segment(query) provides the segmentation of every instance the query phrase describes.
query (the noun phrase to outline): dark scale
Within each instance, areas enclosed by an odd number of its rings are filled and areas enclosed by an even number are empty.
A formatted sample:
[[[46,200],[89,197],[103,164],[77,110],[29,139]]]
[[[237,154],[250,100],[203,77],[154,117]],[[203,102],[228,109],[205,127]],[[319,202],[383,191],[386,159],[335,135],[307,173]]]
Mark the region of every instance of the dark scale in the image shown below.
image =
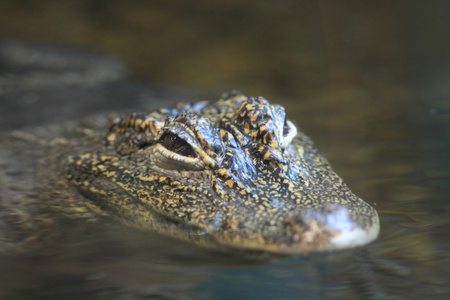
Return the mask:
[[[133,113],[114,120],[109,127],[83,139],[69,139],[66,145],[49,146],[49,155],[41,169],[50,169],[55,176],[45,178],[43,185],[51,186],[56,182],[66,186],[67,192],[60,190],[66,197],[55,206],[62,207],[64,203],[81,211],[93,210],[93,215],[101,212],[117,221],[140,230],[155,231],[210,247],[268,252],[281,255],[294,255],[354,247],[368,243],[377,237],[379,229],[378,215],[373,208],[355,195],[332,170],[325,158],[319,154],[310,139],[286,119],[284,107],[270,103],[262,97],[247,97],[235,91],[224,95],[216,103],[200,102],[152,112]]]

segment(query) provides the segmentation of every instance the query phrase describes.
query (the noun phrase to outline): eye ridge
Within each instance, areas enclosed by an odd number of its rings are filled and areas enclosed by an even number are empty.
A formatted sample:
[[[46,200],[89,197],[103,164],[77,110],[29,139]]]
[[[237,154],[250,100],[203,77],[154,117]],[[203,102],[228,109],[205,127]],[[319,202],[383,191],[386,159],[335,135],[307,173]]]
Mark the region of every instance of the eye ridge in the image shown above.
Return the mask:
[[[160,144],[163,146],[167,149],[180,155],[186,156],[189,157],[196,157],[196,155],[193,149],[186,141],[175,134],[169,132],[165,132],[160,138]]]

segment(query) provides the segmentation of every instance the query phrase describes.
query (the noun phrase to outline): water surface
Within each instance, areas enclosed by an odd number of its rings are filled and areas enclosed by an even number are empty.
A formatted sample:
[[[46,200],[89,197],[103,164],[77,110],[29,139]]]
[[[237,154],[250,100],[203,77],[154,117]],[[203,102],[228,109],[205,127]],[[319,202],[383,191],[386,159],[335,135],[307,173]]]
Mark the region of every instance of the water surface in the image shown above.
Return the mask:
[[[99,67],[106,81],[99,85],[65,84],[33,85],[33,69],[15,67],[4,61],[0,66],[4,78],[16,80],[1,82],[0,106],[2,137],[11,130],[79,120],[86,116],[166,106],[177,101],[191,101],[206,97],[215,100],[221,92],[236,88],[247,94],[261,95],[286,107],[289,117],[313,139],[339,175],[344,178],[353,191],[375,207],[380,212],[381,232],[377,241],[356,251],[279,259],[267,263],[212,252],[156,235],[138,233],[107,222],[93,226],[76,222],[67,224],[73,233],[38,253],[0,257],[0,297],[7,299],[339,299],[391,298],[422,299],[443,299],[449,296],[450,257],[449,224],[450,116],[448,58],[448,21],[445,2],[424,5],[411,1],[394,1],[370,5],[352,1],[313,1],[296,4],[286,1],[276,5],[262,0],[259,5],[248,2],[225,4],[219,1],[214,8],[207,5],[131,4],[124,6],[99,1],[94,4],[61,4],[46,0],[28,7],[5,1],[8,24],[0,29],[2,37],[51,44],[51,48],[38,49],[46,53],[51,49],[64,60],[76,56],[78,63],[44,71],[59,74],[80,74],[81,70]],[[113,54],[127,61],[131,74],[140,75],[140,79],[130,79],[120,62],[107,59],[105,54]],[[101,50],[102,54],[94,56],[73,49],[73,45]],[[61,26],[53,26],[56,15],[61,21]]]

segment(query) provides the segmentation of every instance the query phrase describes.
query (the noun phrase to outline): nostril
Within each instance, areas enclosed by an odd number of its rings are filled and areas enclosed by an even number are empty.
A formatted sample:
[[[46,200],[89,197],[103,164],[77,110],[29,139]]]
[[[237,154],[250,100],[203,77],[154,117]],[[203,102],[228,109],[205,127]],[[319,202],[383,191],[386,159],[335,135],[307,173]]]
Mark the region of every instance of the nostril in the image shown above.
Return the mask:
[[[378,236],[379,228],[379,223],[375,222],[372,224],[366,224],[360,220],[355,220],[352,215],[351,211],[347,208],[343,206],[334,204],[330,204],[320,208],[314,208],[308,209],[303,218],[304,224],[316,224],[320,229],[322,236],[327,236],[326,246],[329,250],[353,247],[365,244],[373,240]]]
[[[330,204],[323,207],[317,208],[312,208],[308,209],[303,218],[305,222],[316,221],[318,224],[328,228],[330,230],[339,232],[350,231],[355,229],[356,225],[352,219],[350,213],[348,209],[342,206],[333,204]]]
[[[342,249],[363,245],[373,240],[377,237],[379,230],[379,223],[367,224],[360,219],[355,219],[353,212],[344,206],[336,204],[328,204],[322,207],[309,208],[305,210],[296,210],[292,211],[285,217],[283,226],[288,234],[294,237],[292,242],[296,244],[304,252],[314,252],[318,251]]]

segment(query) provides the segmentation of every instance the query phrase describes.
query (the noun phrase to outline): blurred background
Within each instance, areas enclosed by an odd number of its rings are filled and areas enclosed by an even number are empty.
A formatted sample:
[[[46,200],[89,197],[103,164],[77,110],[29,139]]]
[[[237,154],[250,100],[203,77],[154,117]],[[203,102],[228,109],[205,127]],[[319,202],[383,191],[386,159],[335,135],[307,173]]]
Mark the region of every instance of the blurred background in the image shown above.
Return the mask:
[[[4,39],[17,39],[35,42],[79,47],[117,56],[129,66],[132,74],[153,80],[213,91],[238,87],[249,93],[273,94],[289,97],[314,97],[325,87],[336,85],[359,85],[361,90],[375,90],[375,81],[381,87],[406,80],[411,71],[426,65],[440,65],[447,53],[442,46],[447,36],[446,1],[438,1],[425,5],[420,1],[382,1],[375,3],[361,3],[357,1],[276,1],[185,1],[74,1],[6,1],[1,2],[0,36]]]
[[[261,95],[274,102],[280,102],[289,107],[289,116],[302,115],[302,125],[313,132],[348,125],[344,134],[350,139],[353,135],[364,136],[382,116],[385,125],[378,125],[377,130],[386,131],[392,118],[403,117],[395,107],[404,107],[406,115],[411,106],[418,105],[427,111],[427,99],[448,96],[448,56],[450,20],[445,16],[449,5],[446,1],[435,1],[425,4],[421,1],[379,1],[368,4],[353,0],[337,1],[317,0],[295,1],[151,1],[115,1],[97,0],[73,1],[41,0],[13,1],[5,0],[0,3],[0,36],[2,40],[25,41],[37,44],[75,47],[117,57],[125,63],[131,76],[159,83],[170,84],[196,90],[201,96],[216,100],[222,92],[237,88],[248,95]],[[411,96],[420,100],[412,102]],[[400,128],[393,131],[410,129]]]
[[[237,89],[248,95],[261,95],[273,103],[285,105],[289,117],[313,139],[337,171],[348,183],[354,192],[377,207],[381,215],[382,233],[378,243],[372,246],[375,252],[394,259],[409,267],[413,276],[394,287],[396,294],[406,293],[412,299],[420,293],[433,300],[449,294],[441,279],[448,278],[450,246],[448,240],[450,157],[450,67],[449,63],[450,43],[450,1],[393,0],[389,1],[325,0],[283,1],[205,1],[147,1],[81,0],[77,1],[37,0],[16,1],[4,0],[0,2],[0,42],[25,42],[31,45],[47,45],[61,49],[80,49],[123,61],[130,79],[164,89],[154,103],[129,102],[136,88],[132,87],[115,98],[115,102],[101,102],[96,109],[110,105],[134,110],[156,106],[166,106],[164,95],[176,90],[178,96],[171,94],[170,99],[190,102],[202,98],[216,100],[222,92]],[[6,128],[19,126],[23,118],[17,117],[29,110],[34,115],[42,114],[47,119],[63,119],[86,113],[71,97],[59,97],[54,111],[45,105],[45,101],[31,101],[26,97],[17,97],[7,108],[15,112],[15,120],[4,117]]]

